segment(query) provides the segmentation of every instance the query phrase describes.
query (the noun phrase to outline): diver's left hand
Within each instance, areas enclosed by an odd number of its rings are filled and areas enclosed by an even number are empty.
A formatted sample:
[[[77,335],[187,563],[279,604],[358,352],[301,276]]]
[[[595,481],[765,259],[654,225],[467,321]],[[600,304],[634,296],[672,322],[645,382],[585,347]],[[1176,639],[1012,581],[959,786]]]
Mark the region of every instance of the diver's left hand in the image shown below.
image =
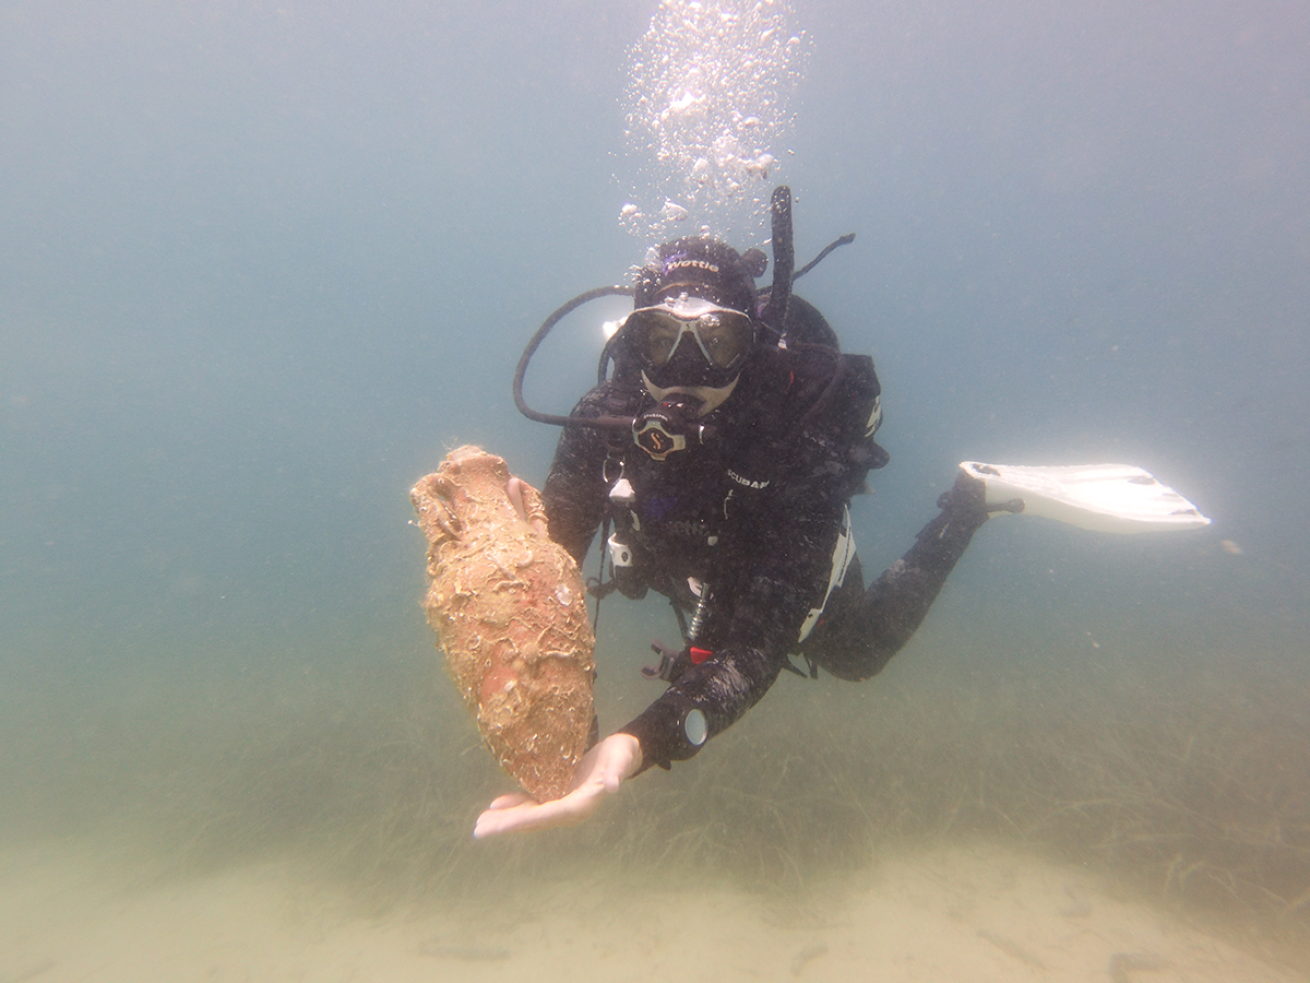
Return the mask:
[[[511,832],[533,830],[580,823],[590,817],[603,799],[617,791],[622,781],[634,774],[642,765],[642,753],[638,740],[629,734],[617,733],[598,743],[579,762],[574,778],[572,790],[561,799],[540,804],[522,792],[498,797],[478,818],[474,832],[475,839]]]

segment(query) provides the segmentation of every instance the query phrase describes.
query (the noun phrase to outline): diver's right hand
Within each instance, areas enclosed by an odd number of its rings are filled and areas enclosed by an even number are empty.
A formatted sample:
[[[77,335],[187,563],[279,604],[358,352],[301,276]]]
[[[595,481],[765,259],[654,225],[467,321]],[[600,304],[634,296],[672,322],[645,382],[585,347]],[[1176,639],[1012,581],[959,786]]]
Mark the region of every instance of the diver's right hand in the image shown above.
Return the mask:
[[[1018,498],[994,504],[987,503],[987,487],[985,482],[975,477],[961,467],[951,489],[939,496],[937,507],[955,521],[976,529],[986,522],[992,513],[1003,511],[1013,513],[1024,512],[1024,501]]]
[[[480,816],[473,831],[475,839],[511,832],[533,830],[580,823],[589,818],[605,797],[617,791],[622,781],[636,773],[642,765],[642,754],[639,742],[629,734],[617,733],[598,743],[579,761],[571,791],[560,799],[540,804],[522,792],[497,797]]]

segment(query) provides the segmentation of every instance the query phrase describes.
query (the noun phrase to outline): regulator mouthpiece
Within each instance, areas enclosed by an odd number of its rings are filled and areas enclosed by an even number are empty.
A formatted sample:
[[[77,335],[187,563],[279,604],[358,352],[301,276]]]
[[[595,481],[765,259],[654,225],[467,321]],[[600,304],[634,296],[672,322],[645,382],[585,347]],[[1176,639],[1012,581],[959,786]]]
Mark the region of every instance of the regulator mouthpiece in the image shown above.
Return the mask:
[[[656,405],[636,418],[633,424],[633,441],[655,461],[663,462],[673,453],[687,448],[689,441],[701,442],[704,427],[700,420],[704,401],[688,393],[670,393]]]

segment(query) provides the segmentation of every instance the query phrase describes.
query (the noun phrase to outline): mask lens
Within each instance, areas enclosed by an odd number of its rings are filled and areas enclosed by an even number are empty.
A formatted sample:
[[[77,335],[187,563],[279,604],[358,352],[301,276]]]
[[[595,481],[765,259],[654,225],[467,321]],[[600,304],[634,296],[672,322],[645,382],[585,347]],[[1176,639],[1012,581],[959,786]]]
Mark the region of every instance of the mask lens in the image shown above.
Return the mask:
[[[753,325],[745,315],[730,311],[718,311],[702,315],[698,320],[698,336],[703,350],[716,367],[725,369],[734,366],[746,353],[754,337]]]
[[[664,312],[644,311],[633,327],[633,335],[640,355],[647,364],[653,367],[660,367],[667,364],[679,342],[686,323]]]
[[[648,368],[661,368],[669,363],[686,333],[690,335],[709,365],[722,369],[734,367],[748,351],[755,335],[753,322],[744,313],[723,309],[702,311],[698,316],[683,318],[664,308],[648,308],[634,311],[625,322],[625,330],[638,356]]]

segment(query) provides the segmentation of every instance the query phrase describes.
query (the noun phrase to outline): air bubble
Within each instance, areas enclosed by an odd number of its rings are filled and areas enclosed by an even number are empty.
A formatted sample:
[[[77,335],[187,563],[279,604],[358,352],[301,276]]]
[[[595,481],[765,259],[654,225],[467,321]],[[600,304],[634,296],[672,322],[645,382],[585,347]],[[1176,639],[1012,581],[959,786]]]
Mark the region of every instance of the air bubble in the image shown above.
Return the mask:
[[[747,6],[727,0],[663,0],[645,35],[630,51],[624,106],[628,141],[627,174],[620,175],[635,212],[622,212],[623,225],[636,233],[665,239],[672,224],[685,222],[689,216],[723,236],[755,234],[767,208],[768,194],[759,192],[779,166],[772,149],[785,141],[794,117],[787,105],[802,77],[809,37],[789,26],[792,11],[784,0]]]
[[[684,221],[688,216],[688,210],[682,206],[670,200],[666,200],[661,213],[665,221],[671,223]]]

